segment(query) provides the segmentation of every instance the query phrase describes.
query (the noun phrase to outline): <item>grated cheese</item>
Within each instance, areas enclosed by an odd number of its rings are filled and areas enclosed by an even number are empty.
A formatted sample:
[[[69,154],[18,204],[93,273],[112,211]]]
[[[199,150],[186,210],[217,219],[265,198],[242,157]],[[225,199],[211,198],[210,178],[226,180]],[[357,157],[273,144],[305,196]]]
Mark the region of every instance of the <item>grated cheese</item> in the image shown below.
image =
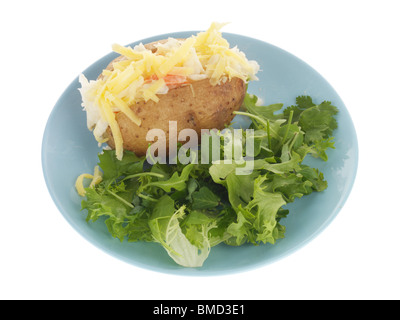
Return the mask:
[[[84,179],[90,179],[92,180],[89,186],[91,188],[92,188],[96,185],[102,181],[102,173],[100,170],[99,166],[94,167],[94,171],[93,175],[85,173],[80,175],[76,180],[75,185],[77,191],[79,195],[83,197],[86,193],[84,183]]]

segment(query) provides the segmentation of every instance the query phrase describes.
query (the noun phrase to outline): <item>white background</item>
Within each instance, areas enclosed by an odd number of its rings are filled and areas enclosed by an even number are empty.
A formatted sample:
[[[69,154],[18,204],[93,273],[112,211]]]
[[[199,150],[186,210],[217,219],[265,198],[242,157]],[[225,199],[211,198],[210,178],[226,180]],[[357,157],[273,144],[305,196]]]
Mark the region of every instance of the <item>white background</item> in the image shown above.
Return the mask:
[[[398,1],[264,1],[208,1],[111,1],[7,1],[1,5],[0,126],[2,141],[0,172],[1,201],[0,210],[0,299],[11,299],[400,299],[400,222],[398,200],[400,196],[399,136],[400,29]],[[134,267],[107,255],[82,238],[66,221],[54,205],[44,182],[41,165],[41,141],[48,116],[62,92],[78,74],[94,62],[110,52],[112,43],[125,44],[162,33],[206,29],[212,21],[231,22],[223,31],[241,34],[266,41],[294,54],[316,69],[338,92],[351,114],[358,134],[360,155],[358,175],[351,194],[341,212],[325,231],[305,247],[276,263],[243,273],[216,277],[184,277],[159,273]]]

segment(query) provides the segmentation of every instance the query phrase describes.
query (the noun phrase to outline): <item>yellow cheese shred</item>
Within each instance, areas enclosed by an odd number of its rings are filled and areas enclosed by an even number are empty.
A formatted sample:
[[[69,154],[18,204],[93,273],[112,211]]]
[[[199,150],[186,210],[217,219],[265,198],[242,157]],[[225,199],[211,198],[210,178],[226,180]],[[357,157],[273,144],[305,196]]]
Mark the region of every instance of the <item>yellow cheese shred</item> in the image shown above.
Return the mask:
[[[80,175],[76,180],[75,185],[75,187],[78,193],[82,197],[86,195],[86,193],[84,183],[84,179],[90,179],[92,180],[89,186],[91,188],[98,184],[102,181],[102,173],[100,170],[99,166],[94,167],[94,171],[93,175],[85,173]]]
[[[113,44],[112,47],[113,51],[121,55],[133,60],[138,60],[142,59],[143,55],[143,54],[139,52],[135,52],[131,47],[125,47],[118,44]]]
[[[146,102],[151,99],[152,100],[157,103],[159,100],[159,99],[156,94],[156,93],[161,87],[165,85],[165,81],[162,79],[161,79],[154,81],[150,86],[150,87],[143,91],[143,97]]]
[[[111,102],[125,114],[126,114],[129,119],[137,125],[139,126],[141,123],[141,121],[136,115],[130,108],[126,102],[110,93],[107,93],[106,96],[107,99]]]
[[[116,156],[118,160],[122,160],[123,154],[123,140],[119,125],[117,121],[116,120],[114,112],[113,112],[111,104],[106,101],[103,101],[99,103],[101,104],[107,121],[110,127],[113,136],[115,147],[116,152]]]
[[[136,66],[136,67],[132,64],[131,64],[123,71],[114,78],[107,83],[107,89],[115,95],[119,94],[120,93],[129,86],[132,82],[136,80],[141,76],[143,72],[143,68]]]
[[[164,76],[167,75],[170,70],[176,65],[180,62],[185,59],[190,50],[193,46],[196,40],[196,38],[195,37],[191,37],[186,39],[176,52],[163,63],[159,68],[159,70],[160,74]]]
[[[224,58],[220,58],[211,76],[210,83],[213,85],[217,85],[223,74],[225,69],[226,63],[226,59]]]

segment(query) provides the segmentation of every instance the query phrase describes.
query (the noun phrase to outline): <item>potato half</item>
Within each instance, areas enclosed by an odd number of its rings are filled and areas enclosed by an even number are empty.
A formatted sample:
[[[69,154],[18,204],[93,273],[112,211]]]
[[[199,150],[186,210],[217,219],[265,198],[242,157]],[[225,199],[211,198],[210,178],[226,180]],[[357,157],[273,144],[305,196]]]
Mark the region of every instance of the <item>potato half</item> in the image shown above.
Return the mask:
[[[219,85],[212,86],[209,79],[194,81],[187,85],[171,89],[165,94],[157,95],[160,99],[157,103],[151,100],[146,102],[142,101],[135,104],[130,107],[133,111],[141,120],[141,124],[139,127],[131,121],[122,111],[115,116],[120,128],[123,140],[123,149],[132,151],[139,156],[145,155],[150,142],[146,140],[146,136],[149,130],[154,129],[160,129],[165,132],[167,141],[169,137],[169,121],[176,121],[178,133],[184,129],[194,129],[200,138],[201,129],[215,129],[222,130],[225,126],[231,122],[234,116],[233,112],[238,110],[241,106],[246,93],[246,85],[244,81],[238,78],[232,78],[231,80]],[[110,127],[109,127],[107,130],[108,144],[111,148],[116,148]],[[110,63],[106,69],[113,71],[113,63],[124,58],[118,57]],[[155,43],[146,44],[146,47],[151,50],[156,50]]]

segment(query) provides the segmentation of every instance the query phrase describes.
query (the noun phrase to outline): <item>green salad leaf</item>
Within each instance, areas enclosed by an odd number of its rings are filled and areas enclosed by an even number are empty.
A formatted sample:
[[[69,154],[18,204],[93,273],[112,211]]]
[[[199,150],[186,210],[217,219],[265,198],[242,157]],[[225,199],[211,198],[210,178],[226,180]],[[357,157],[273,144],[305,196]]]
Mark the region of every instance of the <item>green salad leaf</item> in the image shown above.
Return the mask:
[[[242,146],[244,151],[248,140],[255,146],[247,156],[246,162],[252,169],[246,174],[238,174],[238,170],[244,166],[243,162],[223,160],[211,163],[194,162],[187,164],[147,164],[145,157],[137,157],[133,152],[125,151],[122,160],[117,160],[114,150],[104,150],[98,157],[103,176],[102,181],[94,186],[86,188],[86,193],[82,202],[82,210],[87,212],[86,221],[94,222],[102,218],[112,237],[124,241],[142,241],[159,243],[177,264],[187,267],[201,267],[209,255],[211,248],[222,243],[233,246],[238,246],[248,243],[255,245],[274,244],[285,236],[285,228],[283,221],[289,213],[286,205],[314,192],[321,192],[329,186],[322,172],[303,163],[307,155],[327,161],[329,149],[334,149],[333,133],[338,125],[335,117],[339,110],[328,101],[316,105],[310,96],[300,96],[296,98],[296,104],[285,108],[279,103],[266,106],[258,106],[258,98],[254,95],[246,94],[242,110],[235,113],[251,118],[250,132],[242,131]],[[221,131],[211,134],[221,140],[221,156],[234,152],[240,145],[224,145],[228,135]],[[225,130],[234,130],[229,127]]]

